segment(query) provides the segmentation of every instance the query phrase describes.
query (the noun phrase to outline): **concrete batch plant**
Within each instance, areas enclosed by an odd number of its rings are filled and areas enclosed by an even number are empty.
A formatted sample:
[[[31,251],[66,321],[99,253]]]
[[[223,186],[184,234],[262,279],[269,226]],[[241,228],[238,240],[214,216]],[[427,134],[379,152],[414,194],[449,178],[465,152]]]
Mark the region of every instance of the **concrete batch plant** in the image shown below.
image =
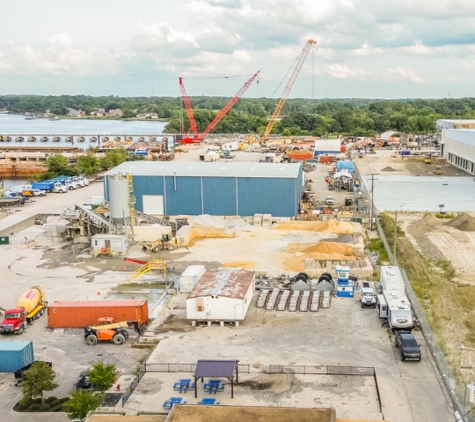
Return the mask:
[[[111,182],[120,174],[127,174],[132,183],[130,189],[135,199],[135,209],[151,215],[196,215],[207,214],[221,216],[252,216],[260,213],[280,217],[296,217],[299,212],[299,205],[304,189],[305,177],[300,163],[267,163],[191,162],[148,162],[137,161],[123,163],[106,173],[104,181],[104,191],[105,199],[111,202],[111,208],[115,202],[111,196]],[[130,200],[124,189],[124,201]],[[128,208],[124,203],[122,209]]]

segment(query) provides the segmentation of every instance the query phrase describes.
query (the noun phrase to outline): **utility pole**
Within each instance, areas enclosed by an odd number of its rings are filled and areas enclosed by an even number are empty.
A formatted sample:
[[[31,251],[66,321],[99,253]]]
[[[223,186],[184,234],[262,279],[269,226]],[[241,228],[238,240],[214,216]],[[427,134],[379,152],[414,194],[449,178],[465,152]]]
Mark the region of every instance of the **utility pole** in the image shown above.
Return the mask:
[[[396,261],[397,243],[397,210],[396,208],[395,215],[395,222],[394,239],[394,263],[392,264],[396,265],[397,259]]]
[[[371,200],[370,219],[370,231],[374,230],[373,229],[373,225],[374,207],[374,181],[379,179],[374,179],[374,174],[372,174],[371,177]]]

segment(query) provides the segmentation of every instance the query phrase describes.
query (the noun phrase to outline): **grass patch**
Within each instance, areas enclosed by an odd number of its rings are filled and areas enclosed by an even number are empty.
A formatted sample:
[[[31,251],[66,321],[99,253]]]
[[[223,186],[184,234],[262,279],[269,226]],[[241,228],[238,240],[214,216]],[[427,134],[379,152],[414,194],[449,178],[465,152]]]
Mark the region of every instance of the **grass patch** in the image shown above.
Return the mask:
[[[389,258],[385,248],[382,240],[378,238],[379,239],[367,239],[366,244],[366,248],[372,252],[377,254],[378,256],[378,263],[380,266],[382,261],[389,261]]]
[[[455,214],[451,213],[436,213],[435,216],[436,218],[443,219],[450,219],[455,218]]]

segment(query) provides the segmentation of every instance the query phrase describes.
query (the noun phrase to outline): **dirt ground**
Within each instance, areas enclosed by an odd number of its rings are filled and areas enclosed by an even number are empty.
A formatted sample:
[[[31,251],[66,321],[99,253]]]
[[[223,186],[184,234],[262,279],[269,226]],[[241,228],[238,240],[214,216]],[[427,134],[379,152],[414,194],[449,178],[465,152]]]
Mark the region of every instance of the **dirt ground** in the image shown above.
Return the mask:
[[[423,156],[403,156],[396,154],[396,151],[390,150],[377,150],[377,154],[368,154],[361,158],[354,158],[359,171],[363,175],[377,174],[386,175],[421,176],[435,176],[434,171],[437,164],[435,161],[430,164],[424,163]],[[467,176],[468,174],[462,170],[455,167],[448,163],[443,163],[441,176]]]

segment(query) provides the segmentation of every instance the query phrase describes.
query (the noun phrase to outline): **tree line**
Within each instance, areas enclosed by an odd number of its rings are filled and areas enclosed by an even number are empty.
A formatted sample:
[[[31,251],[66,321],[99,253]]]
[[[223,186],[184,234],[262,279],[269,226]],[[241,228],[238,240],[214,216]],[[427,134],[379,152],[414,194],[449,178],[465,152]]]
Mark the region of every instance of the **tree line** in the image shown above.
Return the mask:
[[[413,99],[388,100],[380,99],[301,99],[288,99],[272,132],[287,135],[305,135],[322,136],[328,133],[346,135],[369,136],[391,130],[417,134],[434,133],[436,129],[435,123],[437,119],[445,118],[456,119],[475,119],[475,98]],[[8,95],[0,97],[0,108],[16,113],[50,113],[67,116],[68,109],[84,110],[87,114],[96,108],[103,108],[107,111],[118,108],[122,110],[122,118],[132,118],[142,113],[156,113],[159,119],[165,119],[169,122],[164,130],[168,133],[190,132],[190,125],[179,97],[128,97],[106,96],[99,97],[85,96],[53,96]],[[263,134],[269,119],[277,105],[278,99],[264,98],[241,98],[215,128],[214,133],[250,133]],[[201,133],[230,99],[225,97],[190,96],[199,133]]]

